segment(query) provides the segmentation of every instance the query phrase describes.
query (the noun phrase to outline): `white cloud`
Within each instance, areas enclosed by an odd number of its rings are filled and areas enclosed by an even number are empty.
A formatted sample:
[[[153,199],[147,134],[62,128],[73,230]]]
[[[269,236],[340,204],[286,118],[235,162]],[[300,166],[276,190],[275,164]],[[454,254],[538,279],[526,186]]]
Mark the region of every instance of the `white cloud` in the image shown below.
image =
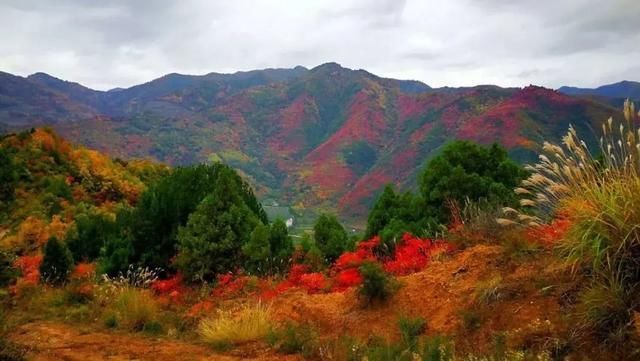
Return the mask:
[[[0,70],[23,75],[41,71],[99,89],[130,86],[172,72],[196,74],[274,67],[315,66],[332,60],[348,67],[366,69],[381,76],[417,79],[433,86],[455,86],[493,83],[504,86],[522,86],[531,83],[554,87],[569,85],[590,86],[627,79],[637,79],[640,33],[640,7],[635,0],[587,0],[547,1],[467,0],[453,1],[399,0],[255,1],[244,0],[228,1],[165,0],[147,1],[105,0],[98,2],[79,0],[45,1],[5,0],[0,6]]]

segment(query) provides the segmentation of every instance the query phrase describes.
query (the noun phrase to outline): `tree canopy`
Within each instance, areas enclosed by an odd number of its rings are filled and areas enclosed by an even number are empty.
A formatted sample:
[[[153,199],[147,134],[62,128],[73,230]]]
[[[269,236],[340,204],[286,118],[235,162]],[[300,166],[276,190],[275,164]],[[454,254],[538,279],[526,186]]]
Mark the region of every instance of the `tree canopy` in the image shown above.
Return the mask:
[[[420,177],[420,191],[425,203],[427,214],[432,214],[440,223],[447,223],[450,219],[450,211],[447,205],[449,201],[464,203],[467,199],[473,201],[484,200],[503,203],[512,203],[516,200],[513,190],[520,182],[526,174],[523,169],[509,158],[505,149],[495,143],[488,147],[483,146],[467,141],[455,141],[446,145],[440,154],[430,160]]]
[[[188,216],[188,220],[186,226],[180,228],[178,234],[178,254],[177,263],[178,267],[189,280],[213,280],[217,274],[231,271],[242,266],[242,245],[249,240],[254,229],[264,222],[245,200],[245,189],[238,187],[238,175],[229,168],[224,168],[219,172],[217,182],[211,193],[199,204],[194,212]]]
[[[73,264],[73,259],[71,253],[64,243],[60,241],[55,237],[51,237],[45,245],[43,259],[40,268],[41,279],[47,283],[57,285],[63,284],[68,278],[72,270]]]
[[[319,250],[321,251],[328,262],[333,262],[345,251],[349,249],[349,239],[346,231],[334,215],[326,214],[322,214],[318,219],[314,227],[314,236],[315,242]]]
[[[170,268],[170,261],[176,252],[178,229],[186,225],[190,216],[209,195],[222,188],[232,190],[233,202],[242,203],[262,224],[267,222],[266,214],[255,197],[249,185],[243,180],[229,167],[220,163],[176,168],[172,173],[153,184],[141,195],[138,205],[128,217],[125,235],[131,241],[130,258],[129,263],[136,263],[153,268],[157,267],[165,269]]]
[[[451,213],[450,207],[451,201],[460,205],[468,201],[515,205],[516,198],[513,190],[525,176],[526,172],[509,158],[505,149],[496,144],[487,147],[466,141],[455,141],[446,145],[440,153],[429,161],[419,177],[420,192],[415,195],[409,192],[399,194],[394,191],[391,185],[386,186],[374,204],[369,214],[365,233],[366,239],[379,234],[388,251],[392,251],[395,240],[405,232],[410,232],[415,234],[432,233],[437,229],[437,224],[445,224],[449,222]]]

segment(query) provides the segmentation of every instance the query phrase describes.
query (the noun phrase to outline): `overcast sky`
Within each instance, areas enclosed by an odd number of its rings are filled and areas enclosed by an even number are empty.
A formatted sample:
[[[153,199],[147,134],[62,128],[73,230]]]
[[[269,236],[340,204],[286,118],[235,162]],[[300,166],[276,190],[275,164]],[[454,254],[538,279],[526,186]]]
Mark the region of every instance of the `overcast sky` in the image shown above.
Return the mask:
[[[198,74],[301,65],[309,68],[332,60],[353,69],[365,69],[380,76],[420,80],[432,86],[494,84],[505,86],[523,86],[531,83],[555,88],[564,85],[593,86],[624,80],[640,80],[640,0],[335,0],[229,1],[165,0],[150,1],[88,0],[0,0],[0,70],[21,75],[41,71],[97,89],[132,86],[171,72]]]

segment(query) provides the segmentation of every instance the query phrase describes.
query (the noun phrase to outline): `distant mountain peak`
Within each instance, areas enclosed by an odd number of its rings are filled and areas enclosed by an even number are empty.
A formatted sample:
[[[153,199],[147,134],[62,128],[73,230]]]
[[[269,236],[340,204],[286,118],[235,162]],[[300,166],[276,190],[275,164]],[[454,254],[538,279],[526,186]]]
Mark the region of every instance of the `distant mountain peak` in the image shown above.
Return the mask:
[[[36,72],[28,76],[27,77],[27,78],[31,79],[40,78],[51,79],[62,80],[58,78],[44,72]]]
[[[628,98],[634,100],[640,100],[640,82],[625,80],[610,84],[603,85],[596,88],[584,88],[568,86],[563,86],[558,89],[559,92],[570,95],[579,95],[596,96],[610,98]]]
[[[317,66],[311,69],[312,72],[333,72],[338,71],[353,70],[341,66],[339,63],[333,62],[328,62]]]

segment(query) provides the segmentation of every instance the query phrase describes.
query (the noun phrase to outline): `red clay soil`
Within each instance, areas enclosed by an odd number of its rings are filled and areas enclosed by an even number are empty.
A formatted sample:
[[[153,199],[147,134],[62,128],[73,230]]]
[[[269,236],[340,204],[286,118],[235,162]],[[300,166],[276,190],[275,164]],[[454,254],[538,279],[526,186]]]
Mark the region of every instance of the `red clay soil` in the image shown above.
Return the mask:
[[[543,254],[523,260],[511,261],[501,246],[478,245],[456,253],[445,259],[432,261],[424,271],[400,278],[401,287],[390,302],[373,307],[362,307],[354,289],[340,293],[308,294],[299,290],[288,291],[273,300],[271,308],[275,321],[284,322],[311,323],[323,338],[333,338],[348,335],[365,340],[375,335],[397,340],[399,335],[397,323],[401,316],[422,317],[427,321],[427,334],[441,334],[453,336],[457,350],[488,351],[498,332],[509,332],[509,346],[519,347],[555,339],[563,330],[566,320],[561,320],[560,292],[554,285],[566,284],[566,272],[554,264],[553,258]],[[278,355],[263,345],[247,345],[221,355],[206,346],[166,339],[155,339],[139,335],[79,329],[63,324],[40,322],[23,325],[12,333],[12,340],[33,349],[30,354],[33,360],[178,360],[299,360],[297,356]],[[484,304],[475,303],[474,293],[482,283],[500,276],[498,299]],[[461,314],[467,309],[481,319],[476,330],[463,326]],[[243,300],[230,300],[234,304]]]
[[[282,321],[291,320],[310,323],[317,327],[323,336],[336,337],[342,335],[349,335],[364,339],[375,335],[395,339],[399,336],[397,322],[401,316],[422,317],[427,321],[427,334],[454,335],[457,345],[460,338],[479,344],[488,344],[497,332],[510,331],[514,333],[540,332],[541,328],[548,329],[559,323],[560,309],[557,296],[541,293],[539,280],[546,278],[556,278],[557,273],[541,263],[541,258],[548,261],[549,257],[540,257],[527,261],[507,262],[503,248],[498,246],[479,245],[460,252],[445,260],[433,262],[422,272],[399,278],[402,286],[392,300],[385,305],[365,308],[359,303],[355,290],[337,293],[309,295],[300,291],[287,292],[274,300],[272,309],[276,318]],[[499,299],[489,305],[475,305],[473,295],[478,284],[499,275],[502,279]],[[479,329],[469,332],[461,326],[461,312],[471,308],[484,319]]]
[[[156,339],[137,335],[103,332],[92,330],[83,330],[77,327],[58,323],[39,322],[23,325],[12,333],[11,340],[30,349],[26,359],[37,361],[84,361],[88,360],[97,361],[103,360],[116,361],[124,360],[155,361],[234,361],[239,360],[272,361],[285,360],[292,361],[301,360],[296,356],[288,356],[276,354],[264,346],[260,345],[247,345],[224,354],[218,354],[213,350],[205,346],[164,339]]]

